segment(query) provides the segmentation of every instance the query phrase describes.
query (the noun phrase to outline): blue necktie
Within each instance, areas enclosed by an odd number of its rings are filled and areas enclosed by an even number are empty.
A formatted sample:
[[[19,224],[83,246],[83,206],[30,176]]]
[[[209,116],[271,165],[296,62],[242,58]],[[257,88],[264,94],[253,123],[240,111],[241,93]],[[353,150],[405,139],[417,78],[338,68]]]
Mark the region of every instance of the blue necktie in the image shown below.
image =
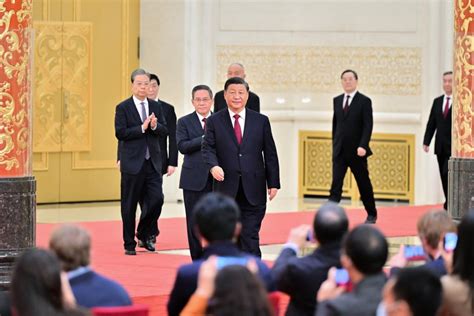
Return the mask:
[[[145,102],[140,102],[141,106],[141,117],[143,123],[145,121],[147,117],[145,105]],[[146,148],[145,158],[147,161],[150,157],[149,149],[148,146]]]

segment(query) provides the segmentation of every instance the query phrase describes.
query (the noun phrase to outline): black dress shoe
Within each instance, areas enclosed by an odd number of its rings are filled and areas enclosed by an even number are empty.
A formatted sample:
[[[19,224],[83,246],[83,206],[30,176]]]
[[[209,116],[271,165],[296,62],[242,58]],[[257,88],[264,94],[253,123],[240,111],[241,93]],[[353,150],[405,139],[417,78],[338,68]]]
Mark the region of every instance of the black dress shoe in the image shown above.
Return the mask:
[[[151,239],[149,239],[145,241],[139,240],[138,245],[139,247],[144,248],[149,251],[151,252],[155,252],[155,248],[153,243]]]
[[[376,216],[370,215],[368,215],[365,221],[365,224],[375,224],[377,220],[377,216],[375,215]]]
[[[125,250],[125,255],[136,255],[136,251],[134,250]]]

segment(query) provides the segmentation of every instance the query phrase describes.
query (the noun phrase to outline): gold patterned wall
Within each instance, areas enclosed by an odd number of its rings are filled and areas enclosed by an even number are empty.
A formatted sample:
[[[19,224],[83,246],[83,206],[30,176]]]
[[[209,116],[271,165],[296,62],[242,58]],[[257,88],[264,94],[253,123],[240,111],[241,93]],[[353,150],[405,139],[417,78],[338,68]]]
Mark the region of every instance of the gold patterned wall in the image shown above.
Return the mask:
[[[48,152],[89,151],[91,144],[90,119],[91,75],[91,44],[92,24],[85,22],[34,22],[35,36],[34,120],[35,132],[33,138],[33,144],[34,152]]]
[[[217,46],[217,61],[216,78],[218,78],[218,86],[223,86],[228,65],[233,62],[241,62],[246,68],[252,91],[275,92],[289,91],[293,92],[308,91],[323,93],[333,93],[340,90],[339,75],[343,69],[351,68],[356,69],[363,80],[363,87],[365,91],[375,94],[390,95],[419,95],[421,91],[421,59],[422,53],[420,48],[388,47],[332,47],[310,46]]]
[[[414,203],[414,135],[402,134],[383,134],[373,133],[370,144],[373,154],[368,160],[370,176],[374,190],[375,198],[407,200]],[[300,131],[299,136],[299,195],[328,196],[332,178],[332,140],[330,132],[314,131]],[[355,180],[349,170],[344,180],[343,196],[356,200],[360,198]]]

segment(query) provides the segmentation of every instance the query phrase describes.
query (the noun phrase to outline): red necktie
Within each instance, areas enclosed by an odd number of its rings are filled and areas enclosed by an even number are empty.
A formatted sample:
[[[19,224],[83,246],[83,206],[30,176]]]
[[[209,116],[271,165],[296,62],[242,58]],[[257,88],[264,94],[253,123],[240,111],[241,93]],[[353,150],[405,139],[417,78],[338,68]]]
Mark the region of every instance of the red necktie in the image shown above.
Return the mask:
[[[233,116],[235,120],[234,123],[234,133],[236,137],[238,144],[240,145],[242,141],[242,133],[238,118],[239,120],[240,116],[237,114],[236,114]]]
[[[444,110],[443,115],[445,119],[448,117],[449,109],[449,101],[450,97],[447,97],[446,100],[446,102]]]
[[[344,114],[346,114],[348,112],[349,108],[349,101],[350,95],[347,95],[346,101],[343,108]]]
[[[206,128],[206,120],[208,119],[204,118],[202,120],[203,124],[204,122],[203,126],[203,130],[207,129]]]

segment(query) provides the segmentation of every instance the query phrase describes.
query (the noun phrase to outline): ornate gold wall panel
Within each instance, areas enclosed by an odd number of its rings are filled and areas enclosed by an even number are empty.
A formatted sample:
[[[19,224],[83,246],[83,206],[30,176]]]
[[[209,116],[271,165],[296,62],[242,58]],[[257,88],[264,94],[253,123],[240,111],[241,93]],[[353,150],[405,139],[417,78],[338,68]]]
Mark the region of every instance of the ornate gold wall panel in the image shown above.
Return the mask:
[[[331,93],[340,90],[339,74],[345,69],[350,68],[356,69],[362,79],[361,86],[367,91],[373,94],[396,95],[419,95],[421,91],[421,48],[391,47],[334,47],[300,46],[232,46],[217,46],[217,70],[218,86],[223,86],[228,65],[233,62],[242,62],[246,68],[252,90],[266,92],[279,92],[283,91]]]
[[[414,135],[402,134],[380,134],[374,133],[370,145],[374,154],[368,159],[369,171],[376,198],[395,199],[414,201]],[[332,178],[332,141],[330,132],[314,131],[299,131],[299,196],[310,195],[328,196]],[[359,194],[355,180],[348,169],[349,176],[345,176],[343,191],[343,196],[353,199],[359,199]]]
[[[36,31],[34,91],[34,122],[35,132],[33,138],[34,152],[89,151],[91,146],[90,116],[91,76],[91,44],[92,24],[83,22],[35,22],[34,27]]]

